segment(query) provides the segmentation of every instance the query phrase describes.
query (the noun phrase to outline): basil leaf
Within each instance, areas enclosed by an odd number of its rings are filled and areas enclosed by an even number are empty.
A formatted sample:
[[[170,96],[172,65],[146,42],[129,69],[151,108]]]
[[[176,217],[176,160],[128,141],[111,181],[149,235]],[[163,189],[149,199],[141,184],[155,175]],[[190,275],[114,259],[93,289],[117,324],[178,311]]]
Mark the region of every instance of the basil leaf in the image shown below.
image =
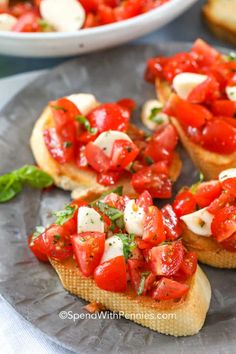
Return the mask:
[[[73,216],[75,212],[78,208],[78,206],[76,205],[67,205],[64,210],[54,212],[53,214],[57,217],[57,220],[55,222],[56,224],[61,226],[66,222],[70,220]]]
[[[32,236],[32,240],[30,241],[33,241],[37,239],[45,230],[45,227],[41,226],[36,226],[35,231]]]
[[[35,188],[42,189],[51,186],[53,183],[53,179],[46,173],[35,166],[28,165],[24,165],[21,169],[17,170],[17,175],[23,183],[30,185],[30,186]]]
[[[156,107],[152,109],[151,112],[151,113],[148,119],[158,124],[162,124],[163,122],[163,118],[159,117],[158,118],[158,114],[162,112],[162,107],[158,108]]]
[[[148,165],[150,165],[154,164],[154,160],[149,156],[145,156],[145,160]]]
[[[115,236],[119,237],[121,240],[123,244],[123,248],[124,256],[126,260],[129,259],[132,253],[132,252],[136,247],[136,243],[134,239],[134,234],[115,234]]]
[[[119,229],[122,229],[124,226],[124,216],[123,212],[116,208],[112,207],[109,206],[109,205],[98,200],[96,204],[96,205],[100,211],[104,214],[109,217],[110,220],[114,222]]]
[[[141,279],[139,287],[137,293],[139,296],[142,295],[143,291],[144,291],[145,281],[147,277],[150,273],[151,272],[143,272],[141,276]]]
[[[12,173],[10,173],[0,176],[0,202],[6,202],[12,199],[18,194],[20,193],[22,189],[22,185],[20,181],[18,179],[16,175]]]
[[[63,112],[67,112],[67,111],[64,107],[56,105],[51,105],[49,106],[55,110],[62,110]]]
[[[97,134],[98,130],[97,128],[92,128],[90,123],[88,119],[84,116],[80,115],[76,117],[76,120],[82,124],[84,125],[85,129],[89,132],[94,135]]]

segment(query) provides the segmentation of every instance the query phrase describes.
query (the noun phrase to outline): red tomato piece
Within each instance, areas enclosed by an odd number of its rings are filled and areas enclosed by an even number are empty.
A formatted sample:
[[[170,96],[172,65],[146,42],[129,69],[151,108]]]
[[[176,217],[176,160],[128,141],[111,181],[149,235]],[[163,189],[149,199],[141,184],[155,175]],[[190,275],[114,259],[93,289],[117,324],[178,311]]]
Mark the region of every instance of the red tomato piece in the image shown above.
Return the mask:
[[[163,57],[158,57],[156,58],[151,58],[148,60],[146,69],[145,74],[145,80],[150,82],[153,83],[154,83],[156,78],[164,79],[163,78],[163,70],[164,66],[167,62],[168,59]]]
[[[149,249],[153,247],[153,244],[150,243],[142,240],[143,239],[137,238],[136,241],[136,243],[138,247],[140,250],[144,250]]]
[[[166,238],[165,233],[161,210],[154,206],[150,206],[147,211],[145,217],[144,225],[144,229],[142,239],[143,240],[150,243],[154,245],[157,245],[165,241]]]
[[[73,146],[69,144],[65,144],[61,138],[57,133],[55,128],[51,128],[43,132],[44,140],[46,146],[49,152],[53,158],[61,164],[72,161],[74,158],[74,151]]]
[[[118,171],[109,171],[105,173],[104,172],[102,173],[97,174],[97,182],[102,185],[107,186],[111,186],[117,183],[121,177],[122,173]]]
[[[156,300],[168,300],[180,298],[186,294],[188,293],[189,287],[187,284],[180,283],[176,281],[166,278],[163,277],[158,283],[156,288],[151,292],[151,297]]]
[[[162,208],[161,211],[163,216],[163,220],[166,236],[167,240],[169,241],[173,241],[179,238],[182,233],[182,227],[180,222],[175,212],[170,204],[168,204]]]
[[[213,64],[220,59],[221,59],[221,54],[215,49],[209,45],[204,41],[201,39],[197,39],[194,43],[191,51],[197,55],[197,60],[199,65],[206,66]]]
[[[236,231],[236,206],[226,206],[216,212],[211,225],[211,229],[213,237],[219,242],[221,242],[227,239],[233,235]]]
[[[196,201],[194,195],[188,190],[183,190],[182,192],[178,193],[173,203],[173,208],[177,216],[180,217],[184,215],[189,214],[195,211],[196,209]]]
[[[111,158],[111,168],[114,169],[124,169],[133,161],[134,161],[137,156],[139,152],[139,150],[136,145],[132,142],[125,140],[116,140],[113,145],[112,149]]]
[[[227,190],[230,194],[236,198],[236,178],[229,178],[225,180],[222,183],[222,185],[223,189]]]
[[[167,174],[166,173],[166,169],[168,172],[167,166],[162,163],[156,163],[152,165],[144,168],[132,175],[132,178],[131,182],[133,187],[137,193],[141,193],[146,190],[150,193],[153,198],[170,198],[172,191],[172,184]],[[165,173],[161,172],[165,169]]]
[[[192,276],[195,274],[197,267],[197,263],[198,261],[197,256],[195,252],[185,252],[183,260],[180,266],[180,267],[179,271],[184,275],[186,279]]]
[[[220,243],[220,244],[222,247],[230,252],[236,252],[236,233],[233,234],[233,235]]]
[[[36,13],[32,12],[26,12],[26,13],[21,15],[18,19],[17,23],[13,26],[12,31],[17,32],[40,32],[40,21],[39,23],[40,18]]]
[[[34,238],[33,234],[29,236],[28,243],[29,247],[39,261],[46,262],[48,262],[47,250],[45,246],[43,235],[43,233]]]
[[[210,151],[222,154],[230,154],[236,151],[236,128],[235,128],[224,121],[220,119],[215,119],[207,123],[202,132],[202,144],[204,148]]]
[[[100,24],[103,25],[104,25],[112,23],[116,21],[116,19],[114,11],[111,7],[103,4],[100,4],[97,11],[98,18],[99,16]]]
[[[128,262],[128,269],[132,286],[136,293],[139,293],[140,289],[140,285],[143,273],[147,272],[146,266],[145,262],[139,260],[133,259],[129,259]],[[151,288],[156,278],[154,274],[150,272],[150,273],[146,275],[143,290],[141,294],[138,295],[146,295],[147,291],[149,291]]]
[[[99,264],[101,259],[104,252],[105,244],[105,237],[106,237],[104,233],[96,232],[85,232],[75,235],[73,235],[71,239],[75,258],[79,266],[81,271],[84,275],[88,277],[88,276],[92,275],[95,269]]]
[[[134,110],[136,107],[136,102],[133,100],[128,98],[124,98],[122,99],[118,101],[117,100],[117,104],[123,108],[124,109],[128,111],[130,115],[131,115]]]
[[[153,205],[153,201],[152,197],[148,191],[143,191],[145,192],[141,193],[136,201],[136,204],[140,207],[144,209],[146,211],[149,209],[147,208]]]
[[[221,99],[223,100],[216,100],[212,102],[211,106],[211,110],[213,114],[213,115],[218,116],[234,117],[236,112],[236,102],[228,100],[224,99],[226,100]]]
[[[167,63],[164,65],[163,70],[163,75],[166,81],[167,80],[171,84],[173,80],[176,75],[183,72],[196,72],[197,66],[194,56],[190,53],[178,53],[173,56],[169,58],[168,59]]]
[[[113,130],[126,131],[128,126],[128,123],[127,110],[124,110],[119,104],[113,103],[105,103],[96,108],[89,113],[87,117],[90,122],[91,126],[98,129],[99,134],[100,133],[104,131]]]
[[[180,123],[187,127],[189,126],[197,128],[202,127],[208,120],[212,119],[212,115],[210,111],[204,107],[200,105],[194,104],[191,103],[181,99],[176,94],[172,94],[164,110],[167,114],[176,118],[180,121]]]
[[[96,171],[100,173],[109,171],[110,165],[110,160],[106,154],[97,146],[92,142],[88,143],[85,149],[85,155],[88,162],[91,167]]]
[[[95,270],[94,275],[94,279],[97,286],[101,289],[114,292],[125,292],[127,288],[127,287],[126,264],[123,256],[120,256],[113,258],[99,265]]]
[[[72,247],[70,238],[70,234],[66,228],[58,225],[53,224],[46,230],[44,240],[47,251],[47,253],[48,257],[61,261],[65,260],[72,255]]]
[[[197,186],[196,191],[194,194],[195,199],[197,203],[200,208],[203,208],[207,206],[214,200],[219,197],[222,191],[222,188],[220,182],[216,180],[217,181],[213,181],[205,182],[201,183]]]
[[[220,89],[219,84],[214,77],[208,77],[205,81],[194,88],[190,93],[187,98],[188,101],[192,103],[200,103],[212,101],[219,98],[220,96]]]
[[[172,276],[178,271],[183,260],[184,253],[184,249],[181,241],[175,241],[175,242],[154,247],[149,251],[150,262],[150,266],[153,273],[159,276]]]
[[[220,196],[211,203],[207,208],[207,209],[210,213],[214,214],[219,210],[223,208],[225,206],[233,202],[234,202],[235,198],[228,190],[226,190],[222,192]]]

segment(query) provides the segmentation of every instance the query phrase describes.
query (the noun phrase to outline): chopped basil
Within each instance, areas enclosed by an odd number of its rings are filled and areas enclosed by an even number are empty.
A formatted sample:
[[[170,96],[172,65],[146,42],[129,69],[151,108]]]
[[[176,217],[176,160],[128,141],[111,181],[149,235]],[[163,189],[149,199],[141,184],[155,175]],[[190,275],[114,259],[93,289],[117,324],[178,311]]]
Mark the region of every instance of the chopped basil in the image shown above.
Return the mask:
[[[35,166],[26,165],[21,168],[13,171],[4,175],[0,176],[0,202],[6,202],[12,199],[21,192],[24,185],[28,185],[34,188],[42,189],[51,186],[53,183],[53,179],[46,173]]]
[[[124,216],[123,212],[116,208],[112,207],[109,206],[109,205],[98,200],[94,205],[99,209],[99,211],[109,217],[109,219],[113,222],[111,223],[116,225],[119,229],[123,229],[124,227]],[[114,228],[114,225],[111,226]]]
[[[119,237],[121,240],[123,244],[123,248],[124,256],[126,260],[130,258],[131,255],[133,250],[136,248],[136,244],[134,238],[134,234],[115,234],[115,236]]]
[[[62,225],[66,222],[70,220],[73,216],[75,212],[78,208],[78,206],[76,205],[67,205],[64,210],[58,211],[53,213],[57,218],[56,222],[55,222],[56,224],[61,226]]]
[[[88,119],[84,116],[80,115],[76,117],[76,120],[82,124],[84,125],[85,129],[89,132],[94,135],[97,134],[98,130],[97,128],[92,128],[90,123]]]
[[[142,295],[143,291],[144,291],[145,281],[147,277],[150,273],[151,272],[146,271],[148,272],[143,272],[141,275],[141,279],[139,287],[137,293],[139,296]]]
[[[72,146],[72,142],[70,141],[65,141],[63,144],[64,147],[67,148],[71,147]]]
[[[235,61],[236,59],[236,53],[234,52],[230,52],[229,55],[226,56],[226,60],[229,61]]]
[[[45,227],[41,226],[36,226],[35,231],[33,234],[32,239],[32,241],[36,240],[40,234],[41,235],[45,230]]]
[[[56,105],[51,105],[50,107],[54,109],[55,110],[62,110],[63,112],[67,112],[67,111],[64,107]]]
[[[152,165],[154,163],[153,159],[149,156],[145,156],[145,160],[148,165]]]
[[[159,108],[156,107],[152,109],[151,112],[150,117],[149,115],[148,119],[155,123],[160,124],[164,123],[163,122],[163,118],[157,115],[162,112],[162,108],[163,107]]]

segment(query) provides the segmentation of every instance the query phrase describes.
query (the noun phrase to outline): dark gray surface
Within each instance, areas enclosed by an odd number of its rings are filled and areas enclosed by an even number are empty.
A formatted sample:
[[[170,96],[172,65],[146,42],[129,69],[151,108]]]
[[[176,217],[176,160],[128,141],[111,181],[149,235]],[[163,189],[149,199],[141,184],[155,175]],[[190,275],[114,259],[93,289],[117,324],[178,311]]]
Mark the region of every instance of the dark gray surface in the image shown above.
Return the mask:
[[[43,193],[33,190],[25,190],[17,199],[0,207],[0,224],[1,228],[0,239],[2,250],[0,258],[0,293],[20,314],[58,343],[76,352],[89,353],[101,352],[106,353],[169,353],[176,352],[197,354],[201,352],[231,353],[235,351],[236,302],[235,295],[236,284],[235,271],[218,270],[207,267],[204,268],[212,284],[213,292],[211,307],[203,330],[197,336],[186,338],[176,338],[164,336],[125,320],[81,320],[77,322],[59,319],[58,314],[62,310],[80,313],[85,302],[65,292],[52,268],[37,261],[29,251],[26,244],[27,236],[37,224],[49,224],[48,212],[61,208],[69,198],[69,194],[59,190]],[[143,73],[146,59],[156,54],[167,54],[187,48],[182,44],[176,43],[156,46],[129,46],[74,60],[59,67],[32,83],[12,100],[0,114],[0,129],[1,173],[33,161],[28,142],[34,122],[48,101],[56,97],[79,91],[94,93],[102,101],[116,100],[127,95],[137,100],[140,106],[147,98],[154,97],[154,88],[143,80]],[[194,169],[187,156],[182,152],[184,163],[184,170],[176,188],[194,182],[197,178],[198,172]]]
[[[222,45],[223,43],[220,41],[209,32],[202,20],[201,13],[201,9],[206,0],[198,0],[198,2],[183,14],[175,20],[161,29],[154,32],[134,42],[135,43],[155,44],[155,43],[167,41],[192,41],[199,37],[200,37],[215,45]],[[53,67],[54,66],[65,61],[65,58],[47,59],[34,59],[3,56],[0,56],[0,77],[7,76],[22,72],[36,70]],[[224,45],[229,47],[226,42]]]

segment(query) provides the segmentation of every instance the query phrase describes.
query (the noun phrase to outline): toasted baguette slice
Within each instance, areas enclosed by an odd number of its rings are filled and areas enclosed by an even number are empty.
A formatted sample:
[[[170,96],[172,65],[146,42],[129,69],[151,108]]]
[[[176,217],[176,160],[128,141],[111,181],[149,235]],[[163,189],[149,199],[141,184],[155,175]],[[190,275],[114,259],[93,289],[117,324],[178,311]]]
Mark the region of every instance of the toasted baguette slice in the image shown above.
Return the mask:
[[[183,239],[185,246],[191,251],[196,252],[199,261],[203,263],[214,267],[221,268],[236,268],[236,253],[228,251],[224,249],[211,237],[205,237],[197,235],[191,231],[184,225]]]
[[[51,260],[49,260],[58,274],[61,281],[65,289],[71,293],[91,302],[95,301],[101,303],[106,309],[118,312],[126,318],[130,319],[139,324],[164,334],[178,336],[184,336],[193,335],[199,332],[203,325],[209,307],[211,296],[211,288],[207,278],[199,266],[190,283],[190,289],[186,297],[181,299],[177,302],[172,300],[157,302],[149,297],[139,296],[135,294],[133,290],[129,288],[126,293],[118,293],[105,291],[98,288],[92,278],[88,278],[82,275],[72,258],[64,263]]]
[[[50,108],[48,106],[37,121],[35,125],[31,136],[30,143],[35,159],[40,168],[53,177],[55,185],[63,189],[72,191],[72,198],[84,198],[92,200],[111,188],[100,185],[96,181],[96,173],[91,170],[80,169],[73,163],[60,164],[52,158],[44,142],[43,131],[53,126],[53,121]],[[173,182],[176,181],[181,171],[182,163],[178,154],[175,154],[172,165],[170,169],[170,177]],[[117,185],[122,185],[124,193],[133,195],[135,192],[131,186],[129,178],[124,178],[119,181]],[[133,135],[136,128],[134,126],[130,125]],[[116,185],[112,187],[116,188]]]
[[[200,146],[192,142],[188,137],[179,123],[178,120],[173,117],[172,116],[171,121],[177,130],[182,144],[190,156],[192,160],[196,166],[204,175],[205,179],[209,180],[213,179],[217,179],[220,172],[227,169],[236,167],[236,153],[231,154],[227,155],[223,155],[216,153],[208,151]],[[164,81],[157,79],[156,82],[156,92],[159,99],[164,103],[167,101],[171,93],[171,90],[168,84]]]
[[[235,45],[236,45],[236,0],[208,0],[203,9],[203,16],[210,30],[219,38],[227,41]]]

